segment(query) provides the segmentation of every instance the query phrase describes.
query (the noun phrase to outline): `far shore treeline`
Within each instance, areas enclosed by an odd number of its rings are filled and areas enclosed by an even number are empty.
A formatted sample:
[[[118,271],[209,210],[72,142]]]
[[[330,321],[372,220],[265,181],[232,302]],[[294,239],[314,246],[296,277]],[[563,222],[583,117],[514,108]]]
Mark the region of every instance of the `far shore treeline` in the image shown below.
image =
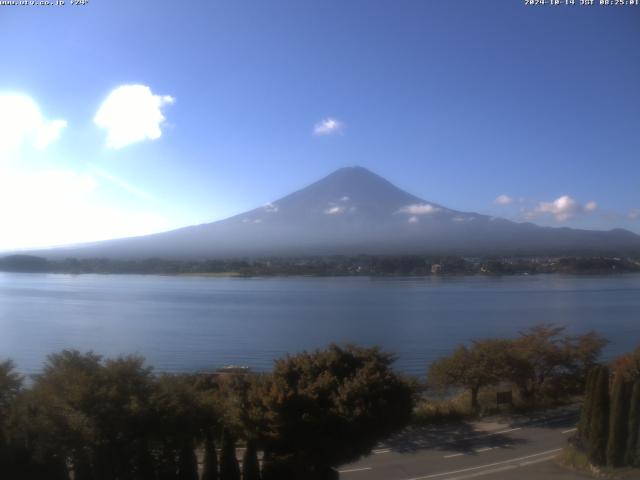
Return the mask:
[[[175,260],[156,258],[125,260],[102,258],[69,258],[53,260],[37,256],[17,254],[0,257],[0,271],[8,272],[81,274],[85,273],[106,274],[147,274],[269,276],[303,275],[324,276],[409,276],[486,274],[491,275],[512,275],[554,273],[577,274],[603,274],[633,272],[640,272],[640,257],[616,257],[596,255],[584,256],[562,255],[558,256],[474,257],[409,255],[379,255],[280,257],[190,260]]]
[[[625,447],[624,465],[636,465],[640,458],[634,454],[639,448],[640,348],[605,365],[598,361],[606,341],[594,331],[577,336],[565,335],[563,327],[541,324],[521,333],[518,337],[481,339],[459,347],[430,366],[426,384],[393,371],[394,356],[377,348],[330,345],[325,349],[291,355],[275,361],[272,373],[259,374],[240,372],[177,374],[155,373],[140,356],[104,358],[92,352],[64,351],[49,356],[41,372],[26,383],[10,360],[0,362],[0,473],[2,478],[74,480],[292,480],[337,479],[337,467],[370,453],[377,443],[413,422],[438,421],[437,416],[419,416],[438,402],[466,402],[468,416],[491,412],[490,407],[481,400],[484,394],[498,391],[513,390],[515,407],[518,411],[576,401],[588,387],[585,418],[595,418],[596,412],[611,426],[610,432],[587,435],[580,427],[581,445],[607,445],[607,437]],[[597,431],[598,420],[591,420],[592,431]],[[608,390],[613,383],[613,394],[592,392]],[[598,402],[607,403],[606,410]]]

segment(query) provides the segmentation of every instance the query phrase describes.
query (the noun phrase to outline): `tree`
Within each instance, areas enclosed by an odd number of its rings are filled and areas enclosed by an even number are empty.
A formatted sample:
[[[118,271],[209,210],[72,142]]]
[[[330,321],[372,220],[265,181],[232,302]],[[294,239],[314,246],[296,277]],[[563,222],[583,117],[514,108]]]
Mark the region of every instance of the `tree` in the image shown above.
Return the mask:
[[[12,360],[6,360],[0,363],[0,418],[4,417],[8,409],[14,401],[22,389],[23,379],[15,370],[15,365]]]
[[[255,442],[250,440],[247,443],[243,458],[242,477],[243,480],[260,480],[260,471]]]
[[[286,464],[296,477],[312,480],[333,475],[331,468],[356,459],[368,453],[382,439],[406,425],[412,414],[414,395],[413,385],[393,372],[391,368],[394,358],[376,348],[342,347],[332,344],[326,349],[287,357],[276,361],[271,381],[264,385],[264,391],[261,397],[267,411],[264,433],[262,439],[273,466]]]
[[[261,475],[262,480],[294,480],[292,471],[288,468],[284,461],[277,461],[267,449],[263,456]]]
[[[202,480],[218,480],[218,469],[217,454],[213,435],[209,431],[206,436],[204,447],[204,463],[202,476]]]
[[[514,362],[511,353],[511,342],[503,339],[489,339],[473,342],[470,348],[463,345],[459,346],[451,355],[438,360],[431,364],[428,375],[429,384],[441,388],[448,388],[455,387],[469,389],[471,402],[471,408],[476,411],[478,407],[478,395],[481,388],[498,383],[509,376],[509,369],[513,368]]]
[[[628,425],[628,431],[625,455],[625,464],[631,466],[640,466],[640,380],[637,380],[633,385],[630,403]]]
[[[11,410],[14,406],[15,402],[21,391],[23,380],[21,376],[16,372],[14,363],[10,360],[0,362],[0,467],[1,471],[7,472],[16,463],[11,452],[13,446],[9,438],[9,418]]]
[[[592,413],[590,427],[588,457],[591,463],[598,465],[604,465],[606,462],[606,456],[609,419],[609,369],[605,365],[599,368],[597,380],[594,385]]]
[[[629,398],[629,391],[627,382],[622,375],[616,374],[614,380],[611,398],[611,408],[608,441],[606,456],[607,456],[607,465],[615,467],[619,467],[623,465],[624,461],[627,437]]]
[[[160,463],[166,466],[165,470],[169,472],[175,468],[179,471],[179,467],[174,467],[175,459],[180,463],[194,446],[205,440],[207,434],[213,427],[216,418],[214,406],[209,401],[206,390],[198,388],[196,380],[188,375],[176,375],[164,374],[156,377],[154,389],[150,401],[151,405],[152,419],[150,426],[156,447],[157,455],[163,459]]]
[[[240,480],[240,470],[237,459],[236,454],[235,441],[232,436],[228,431],[225,431],[223,435],[220,464],[220,480]]]
[[[582,405],[581,415],[578,427],[578,433],[579,437],[583,443],[588,443],[588,439],[590,434],[590,420],[592,415],[593,403],[593,390],[598,374],[598,368],[592,368],[589,372],[586,383],[583,406]]]
[[[185,444],[179,452],[178,461],[178,480],[199,480],[198,475],[197,460],[194,449]]]
[[[587,373],[595,364],[606,342],[598,333],[590,332],[580,336],[560,336],[566,328],[550,324],[539,324],[520,334],[513,344],[515,356],[514,367],[512,371],[514,383],[518,386],[522,399],[534,399],[537,394],[543,391],[556,395],[562,391],[577,392],[583,389]]]
[[[157,454],[155,463],[156,465],[158,480],[177,480],[177,473],[178,469],[177,460],[174,449],[165,444]]]
[[[622,355],[614,360],[613,365],[613,370],[616,372],[620,372],[628,381],[633,382],[640,379],[640,347],[637,347],[635,350],[629,353]]]
[[[98,393],[101,389],[102,357],[91,352],[83,353],[73,350],[65,350],[59,353],[48,356],[42,372],[36,379],[28,399],[30,437],[37,438],[38,448],[42,450],[41,458],[61,458],[63,462],[70,460],[78,480],[93,480],[96,464],[99,460],[97,445],[101,444],[99,431],[95,424],[96,413],[102,400]]]

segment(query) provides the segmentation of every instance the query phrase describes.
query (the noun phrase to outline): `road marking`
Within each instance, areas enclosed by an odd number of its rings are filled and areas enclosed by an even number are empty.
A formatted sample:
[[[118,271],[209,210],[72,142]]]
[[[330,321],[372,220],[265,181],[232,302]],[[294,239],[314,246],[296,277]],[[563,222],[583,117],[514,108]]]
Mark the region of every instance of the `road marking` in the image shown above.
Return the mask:
[[[467,480],[473,478],[511,470],[518,468],[518,465],[506,465],[508,466],[503,466],[488,470],[477,472],[456,477],[450,477],[446,480]]]
[[[378,454],[382,454],[391,452],[391,449],[389,448],[385,449],[381,449],[373,450],[372,453],[377,455]]]
[[[450,477],[446,480],[469,480],[469,479],[501,472],[512,470],[530,465],[549,461],[553,459],[556,455],[552,455],[548,457],[544,457],[537,459],[517,464],[513,464],[473,473],[455,477]]]
[[[551,460],[551,459],[555,458],[555,455],[551,455],[551,456],[527,461],[525,462],[520,463],[519,466],[522,467],[535,464],[540,463]]]
[[[560,433],[565,434],[573,432],[577,430],[577,428],[573,428],[571,429],[565,430]]]
[[[499,462],[472,467],[464,469],[440,473],[417,477],[413,477],[405,480],[423,480],[461,473],[470,472],[476,470],[482,469],[519,462],[544,455],[548,455],[559,452],[563,448],[559,448],[550,450],[526,456]]]
[[[442,458],[452,458],[466,455],[463,453],[457,453],[455,454],[446,455]]]
[[[480,453],[492,450],[495,448],[493,447],[485,447],[487,448],[478,449],[474,450],[476,454],[477,453]]]
[[[350,473],[363,471],[367,471],[372,470],[372,467],[364,467],[360,468],[357,468],[341,470],[338,470],[339,473]]]
[[[491,433],[491,435],[494,435],[508,433],[515,431],[521,430],[523,428],[519,427],[515,427],[517,428],[513,428],[496,432]]]

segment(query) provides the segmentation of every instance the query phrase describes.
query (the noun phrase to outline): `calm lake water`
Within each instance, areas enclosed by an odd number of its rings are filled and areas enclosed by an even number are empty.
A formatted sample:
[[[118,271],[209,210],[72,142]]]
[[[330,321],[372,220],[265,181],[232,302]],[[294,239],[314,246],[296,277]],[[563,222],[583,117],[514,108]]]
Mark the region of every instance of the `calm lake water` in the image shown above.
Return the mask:
[[[269,370],[273,359],[289,353],[321,347],[331,342],[355,342],[365,345],[379,345],[398,354],[397,368],[405,372],[423,376],[430,361],[451,351],[458,343],[481,337],[515,335],[519,331],[542,321],[566,325],[570,334],[596,329],[611,341],[605,352],[607,358],[640,345],[640,274],[600,277],[581,277],[554,275],[509,277],[387,278],[220,278],[120,275],[57,275],[0,273],[0,358],[12,357],[23,373],[39,372],[47,354],[66,348],[95,351],[108,356],[134,352],[142,355],[159,371],[195,371],[233,363],[247,365],[259,370]]]

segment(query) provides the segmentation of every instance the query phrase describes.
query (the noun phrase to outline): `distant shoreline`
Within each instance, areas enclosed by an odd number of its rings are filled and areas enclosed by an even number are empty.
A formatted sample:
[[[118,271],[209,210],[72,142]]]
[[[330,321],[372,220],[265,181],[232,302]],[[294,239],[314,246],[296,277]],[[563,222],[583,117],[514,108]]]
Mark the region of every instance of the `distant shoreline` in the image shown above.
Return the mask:
[[[579,256],[555,257],[442,257],[409,255],[403,256],[341,256],[319,257],[203,260],[167,260],[154,258],[138,260],[83,259],[71,258],[60,260],[53,260],[27,255],[12,255],[0,258],[0,271],[18,273],[103,274],[147,274],[198,277],[304,277],[439,277],[462,276],[522,276],[543,274],[606,275],[640,272],[640,258],[597,256],[583,257]]]

